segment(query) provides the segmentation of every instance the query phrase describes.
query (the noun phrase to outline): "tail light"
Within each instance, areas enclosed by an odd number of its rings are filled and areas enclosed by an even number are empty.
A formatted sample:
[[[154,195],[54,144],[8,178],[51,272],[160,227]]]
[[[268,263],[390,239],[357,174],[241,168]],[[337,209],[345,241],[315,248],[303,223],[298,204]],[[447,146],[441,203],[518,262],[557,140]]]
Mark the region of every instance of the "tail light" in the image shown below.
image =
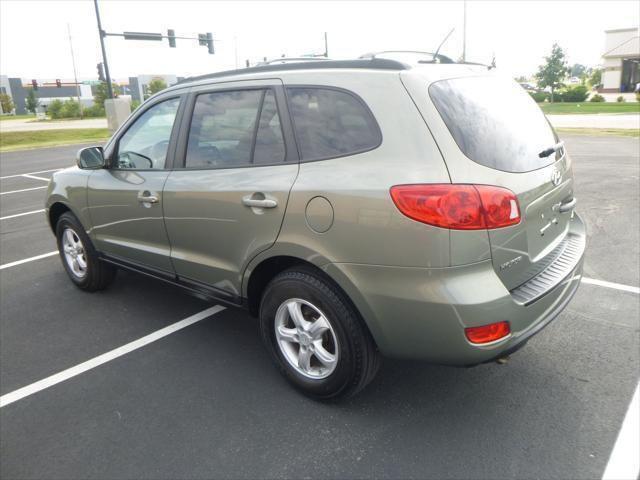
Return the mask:
[[[393,186],[390,190],[391,196],[398,209],[406,216],[423,223],[445,228],[463,230],[494,229],[514,225],[520,223],[520,213],[517,198],[514,193],[505,188],[485,185],[451,184],[416,184]]]
[[[465,328],[465,334],[469,342],[476,344],[484,344],[496,341],[510,335],[510,325],[508,321],[502,321],[482,326],[476,327]]]

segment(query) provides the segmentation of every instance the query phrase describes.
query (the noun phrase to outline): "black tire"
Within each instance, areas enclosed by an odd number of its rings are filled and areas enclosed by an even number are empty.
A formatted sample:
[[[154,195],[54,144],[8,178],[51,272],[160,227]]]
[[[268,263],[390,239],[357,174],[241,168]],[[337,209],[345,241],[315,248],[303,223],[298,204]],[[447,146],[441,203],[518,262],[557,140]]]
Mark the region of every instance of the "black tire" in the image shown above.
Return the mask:
[[[56,231],[57,245],[62,263],[71,281],[79,288],[85,291],[92,292],[102,290],[111,284],[115,277],[117,270],[114,266],[101,261],[96,251],[84,229],[75,216],[71,212],[67,212],[61,215],[56,225]],[[71,230],[77,239],[79,239],[83,248],[83,260],[86,265],[83,276],[76,273],[68,262],[64,251],[63,240],[63,236],[67,230]]]
[[[361,390],[375,377],[380,365],[380,355],[370,333],[357,312],[341,291],[321,273],[305,267],[298,267],[280,273],[267,286],[262,296],[260,307],[260,328],[263,341],[280,371],[294,386],[305,394],[316,399],[325,400],[351,397]],[[330,375],[323,379],[308,378],[294,368],[285,357],[276,337],[276,313],[281,305],[289,299],[299,299],[309,302],[323,313],[333,329],[340,353],[334,370]]]

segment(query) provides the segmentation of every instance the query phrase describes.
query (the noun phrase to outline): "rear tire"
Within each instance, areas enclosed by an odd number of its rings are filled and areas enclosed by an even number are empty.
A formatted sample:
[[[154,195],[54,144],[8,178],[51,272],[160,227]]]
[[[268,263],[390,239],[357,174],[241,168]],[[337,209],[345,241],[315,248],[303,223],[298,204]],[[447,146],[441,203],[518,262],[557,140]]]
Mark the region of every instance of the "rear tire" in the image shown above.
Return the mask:
[[[86,232],[75,216],[70,211],[61,215],[56,225],[57,244],[62,263],[71,281],[80,289],[91,292],[103,290],[114,280],[117,269],[113,266],[101,261]]]
[[[375,377],[380,365],[380,355],[370,334],[356,311],[340,290],[321,274],[309,268],[299,267],[280,273],[270,282],[263,293],[260,306],[260,327],[263,340],[278,368],[288,381],[305,394],[316,399],[326,400],[353,396],[361,390]]]

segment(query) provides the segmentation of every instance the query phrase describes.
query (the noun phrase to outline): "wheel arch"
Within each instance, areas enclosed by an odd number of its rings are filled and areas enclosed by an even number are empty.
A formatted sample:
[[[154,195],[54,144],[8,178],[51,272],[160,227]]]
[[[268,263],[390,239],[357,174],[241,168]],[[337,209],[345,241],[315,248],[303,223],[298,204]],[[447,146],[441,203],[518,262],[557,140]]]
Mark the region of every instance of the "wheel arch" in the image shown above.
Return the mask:
[[[56,226],[58,221],[62,214],[69,212],[73,213],[70,207],[65,203],[61,201],[56,201],[52,203],[48,210],[47,215],[49,222],[50,227],[53,233],[56,234]]]
[[[244,286],[243,290],[246,304],[251,315],[259,316],[259,307],[262,293],[268,284],[275,276],[284,271],[294,267],[310,270],[336,287],[345,300],[352,307],[377,346],[376,336],[367,317],[370,310],[364,299],[361,295],[356,294],[356,299],[347,292],[354,292],[353,285],[343,285],[341,281],[330,274],[323,267],[303,258],[284,254],[280,254],[264,258],[256,262],[252,262],[252,267],[248,268],[244,278]]]

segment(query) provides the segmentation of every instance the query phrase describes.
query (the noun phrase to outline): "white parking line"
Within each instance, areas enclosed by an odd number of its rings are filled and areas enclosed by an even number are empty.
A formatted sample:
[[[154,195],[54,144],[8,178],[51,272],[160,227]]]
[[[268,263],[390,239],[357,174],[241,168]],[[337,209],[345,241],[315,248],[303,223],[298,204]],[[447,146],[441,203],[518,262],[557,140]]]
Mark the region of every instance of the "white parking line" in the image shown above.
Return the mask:
[[[45,211],[45,209],[38,209],[40,210],[31,211],[17,214],[9,215],[4,217],[0,217],[0,220],[4,220],[19,217],[33,214],[40,213]]]
[[[613,449],[602,478],[604,480],[637,480],[640,473],[640,403],[639,394],[640,384],[637,385],[632,399],[627,411]]]
[[[57,250],[43,254],[37,256],[31,257],[25,259],[12,262],[6,264],[0,265],[0,270],[6,269],[26,263],[38,260],[59,254]]]
[[[29,172],[18,174],[14,174],[6,176],[1,176],[0,179],[1,180],[20,177],[26,175],[32,175],[44,173],[54,172],[64,169],[62,168],[58,168],[56,169],[45,170],[41,171]]]
[[[0,408],[4,407],[12,403],[69,379],[149,344],[178,331],[215,314],[225,309],[224,306],[216,305],[143,337],[70,368],[36,382],[4,395],[0,397]]]
[[[611,282],[584,277],[582,279],[583,283],[595,285],[619,290],[623,291],[627,291],[633,293],[640,294],[640,288],[632,286]]]
[[[17,190],[10,191],[6,192],[0,192],[0,195],[5,195],[10,194],[23,192],[36,190],[43,189],[47,188],[47,186],[42,186],[38,187],[35,187]]]
[[[50,179],[48,178],[36,176],[28,174],[23,174],[22,177],[32,179],[44,181],[48,182]]]

